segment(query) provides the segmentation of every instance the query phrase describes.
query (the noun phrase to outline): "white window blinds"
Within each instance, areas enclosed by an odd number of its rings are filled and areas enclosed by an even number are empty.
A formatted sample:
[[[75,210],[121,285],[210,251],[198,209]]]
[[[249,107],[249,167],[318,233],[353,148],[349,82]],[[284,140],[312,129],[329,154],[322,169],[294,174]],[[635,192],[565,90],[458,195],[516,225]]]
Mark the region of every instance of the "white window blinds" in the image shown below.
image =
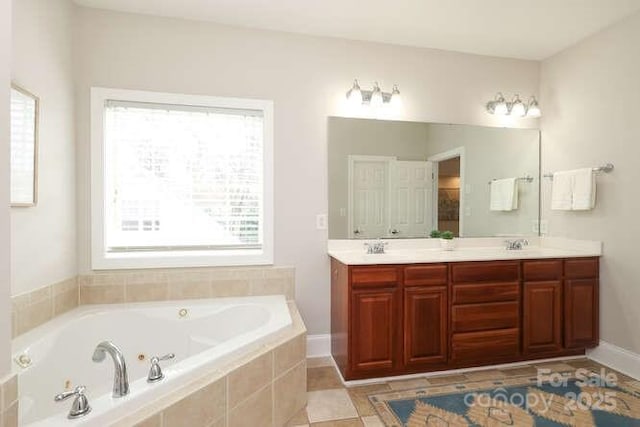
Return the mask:
[[[35,180],[37,109],[37,99],[12,87],[10,108],[11,114],[11,158],[10,162],[11,196],[11,204],[35,204]]]
[[[105,245],[108,252],[199,250],[222,249],[228,250],[262,248],[264,234],[263,154],[264,148],[263,111],[107,100],[105,107],[105,144],[104,148],[105,188]]]

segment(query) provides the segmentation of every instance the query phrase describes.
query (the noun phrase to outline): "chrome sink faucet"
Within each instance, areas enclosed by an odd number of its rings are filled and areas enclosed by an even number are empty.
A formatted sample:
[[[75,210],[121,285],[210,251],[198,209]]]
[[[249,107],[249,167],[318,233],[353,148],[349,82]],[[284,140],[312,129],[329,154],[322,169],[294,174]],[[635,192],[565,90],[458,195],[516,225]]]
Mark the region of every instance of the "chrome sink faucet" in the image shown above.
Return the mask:
[[[123,397],[129,393],[129,386],[127,370],[125,360],[123,355],[119,348],[109,341],[103,341],[97,345],[92,358],[93,362],[101,362],[106,358],[106,354],[109,354],[113,360],[114,364],[114,379],[112,396],[116,398]]]
[[[506,240],[505,242],[506,246],[506,250],[521,250],[530,243],[525,239],[516,239],[514,240]]]
[[[367,254],[384,254],[385,252],[385,247],[386,247],[388,243],[380,241],[375,241],[377,242],[368,243],[364,243],[364,247],[365,246],[367,250]]]

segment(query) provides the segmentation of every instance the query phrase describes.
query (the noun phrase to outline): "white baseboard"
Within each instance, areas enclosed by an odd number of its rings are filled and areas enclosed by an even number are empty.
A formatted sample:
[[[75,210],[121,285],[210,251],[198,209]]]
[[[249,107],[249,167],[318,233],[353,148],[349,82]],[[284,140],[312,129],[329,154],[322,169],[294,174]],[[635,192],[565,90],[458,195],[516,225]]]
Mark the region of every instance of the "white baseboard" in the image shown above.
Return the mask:
[[[587,351],[587,357],[616,370],[622,373],[630,376],[636,379],[640,379],[640,355],[605,341],[600,341],[599,346],[593,349]]]
[[[446,375],[463,374],[469,372],[473,372],[486,370],[503,369],[530,365],[534,363],[539,363],[559,362],[576,359],[580,359],[585,356],[565,356],[552,358],[529,360],[500,364],[466,368],[449,369],[396,376],[383,377],[368,379],[346,381],[334,361],[334,365],[344,385],[348,387],[360,386],[378,383],[382,380],[387,381],[406,380],[422,378],[427,378],[435,376]]]
[[[330,356],[331,352],[331,334],[320,334],[318,335],[307,335],[307,358],[320,357]]]
[[[640,355],[605,341],[600,341],[599,346],[593,349],[587,351],[587,357],[632,377],[636,379],[640,379]],[[331,356],[331,334],[319,334],[317,335],[307,335],[307,358]],[[530,361],[524,361],[519,364],[524,364],[531,363]],[[508,365],[517,365],[518,363]]]

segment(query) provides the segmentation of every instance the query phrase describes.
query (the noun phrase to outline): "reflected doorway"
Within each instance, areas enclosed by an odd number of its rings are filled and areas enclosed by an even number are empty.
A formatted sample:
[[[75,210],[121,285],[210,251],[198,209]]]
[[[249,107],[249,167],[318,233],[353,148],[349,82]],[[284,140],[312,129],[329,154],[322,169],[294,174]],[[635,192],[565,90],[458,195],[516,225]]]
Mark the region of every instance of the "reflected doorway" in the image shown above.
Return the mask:
[[[370,239],[375,238],[415,238],[428,237],[431,230],[436,225],[431,204],[435,202],[433,179],[432,163],[428,161],[399,160],[395,157],[349,155],[348,178],[349,182],[348,197],[348,228],[350,238]]]
[[[441,231],[452,231],[455,237],[459,237],[463,236],[463,231],[462,212],[464,200],[464,195],[462,190],[464,183],[464,148],[461,147],[450,151],[438,154],[428,159],[433,162],[434,178],[434,218],[437,218],[437,229]]]
[[[459,235],[460,192],[460,157],[457,157],[439,162],[438,175],[438,229],[452,231],[457,238]]]

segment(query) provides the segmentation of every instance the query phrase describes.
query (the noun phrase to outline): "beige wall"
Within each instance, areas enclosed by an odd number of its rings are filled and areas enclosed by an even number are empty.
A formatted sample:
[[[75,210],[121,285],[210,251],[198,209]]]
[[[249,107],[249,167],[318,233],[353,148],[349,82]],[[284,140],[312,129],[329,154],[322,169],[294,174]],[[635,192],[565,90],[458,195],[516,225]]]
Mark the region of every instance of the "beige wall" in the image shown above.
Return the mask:
[[[10,371],[11,323],[10,294],[10,231],[9,202],[9,142],[10,138],[9,115],[10,91],[11,37],[11,0],[0,0],[0,378]]]
[[[638,260],[638,238],[640,234],[638,187],[640,183],[640,129],[638,123],[640,84],[640,14],[637,14],[543,62],[541,73],[541,104],[545,110],[542,120],[542,143],[543,172],[601,165],[607,162],[615,163],[614,173],[598,177],[597,208],[588,212],[554,212],[549,210],[550,183],[546,182],[543,188],[543,217],[549,220],[550,235],[599,240],[604,242],[601,277],[601,339],[640,354],[640,312],[637,305],[640,300],[640,264]]]
[[[12,81],[40,97],[39,161],[38,170],[38,204],[34,208],[11,208],[11,225],[12,229],[11,250],[12,275],[11,284],[13,294],[19,294],[75,276],[77,272],[76,264],[75,171],[75,148],[73,118],[72,37],[73,6],[70,0],[20,0],[13,3],[13,23]]]
[[[235,28],[208,23],[119,13],[79,8],[75,34],[78,179],[78,260],[81,273],[89,269],[89,123],[89,92],[91,86],[99,86],[196,94],[273,99],[275,104],[275,264],[296,267],[296,298],[311,334],[329,333],[329,262],[326,252],[328,231],[316,229],[316,215],[327,211],[327,116],[343,114],[344,94],[356,76],[365,85],[377,79],[386,91],[395,83],[400,85],[404,98],[406,120],[500,125],[498,119],[485,113],[484,104],[499,90],[509,93],[533,94],[537,92],[539,67],[537,62],[493,58],[447,52]],[[518,123],[528,128],[537,124],[525,120]]]

